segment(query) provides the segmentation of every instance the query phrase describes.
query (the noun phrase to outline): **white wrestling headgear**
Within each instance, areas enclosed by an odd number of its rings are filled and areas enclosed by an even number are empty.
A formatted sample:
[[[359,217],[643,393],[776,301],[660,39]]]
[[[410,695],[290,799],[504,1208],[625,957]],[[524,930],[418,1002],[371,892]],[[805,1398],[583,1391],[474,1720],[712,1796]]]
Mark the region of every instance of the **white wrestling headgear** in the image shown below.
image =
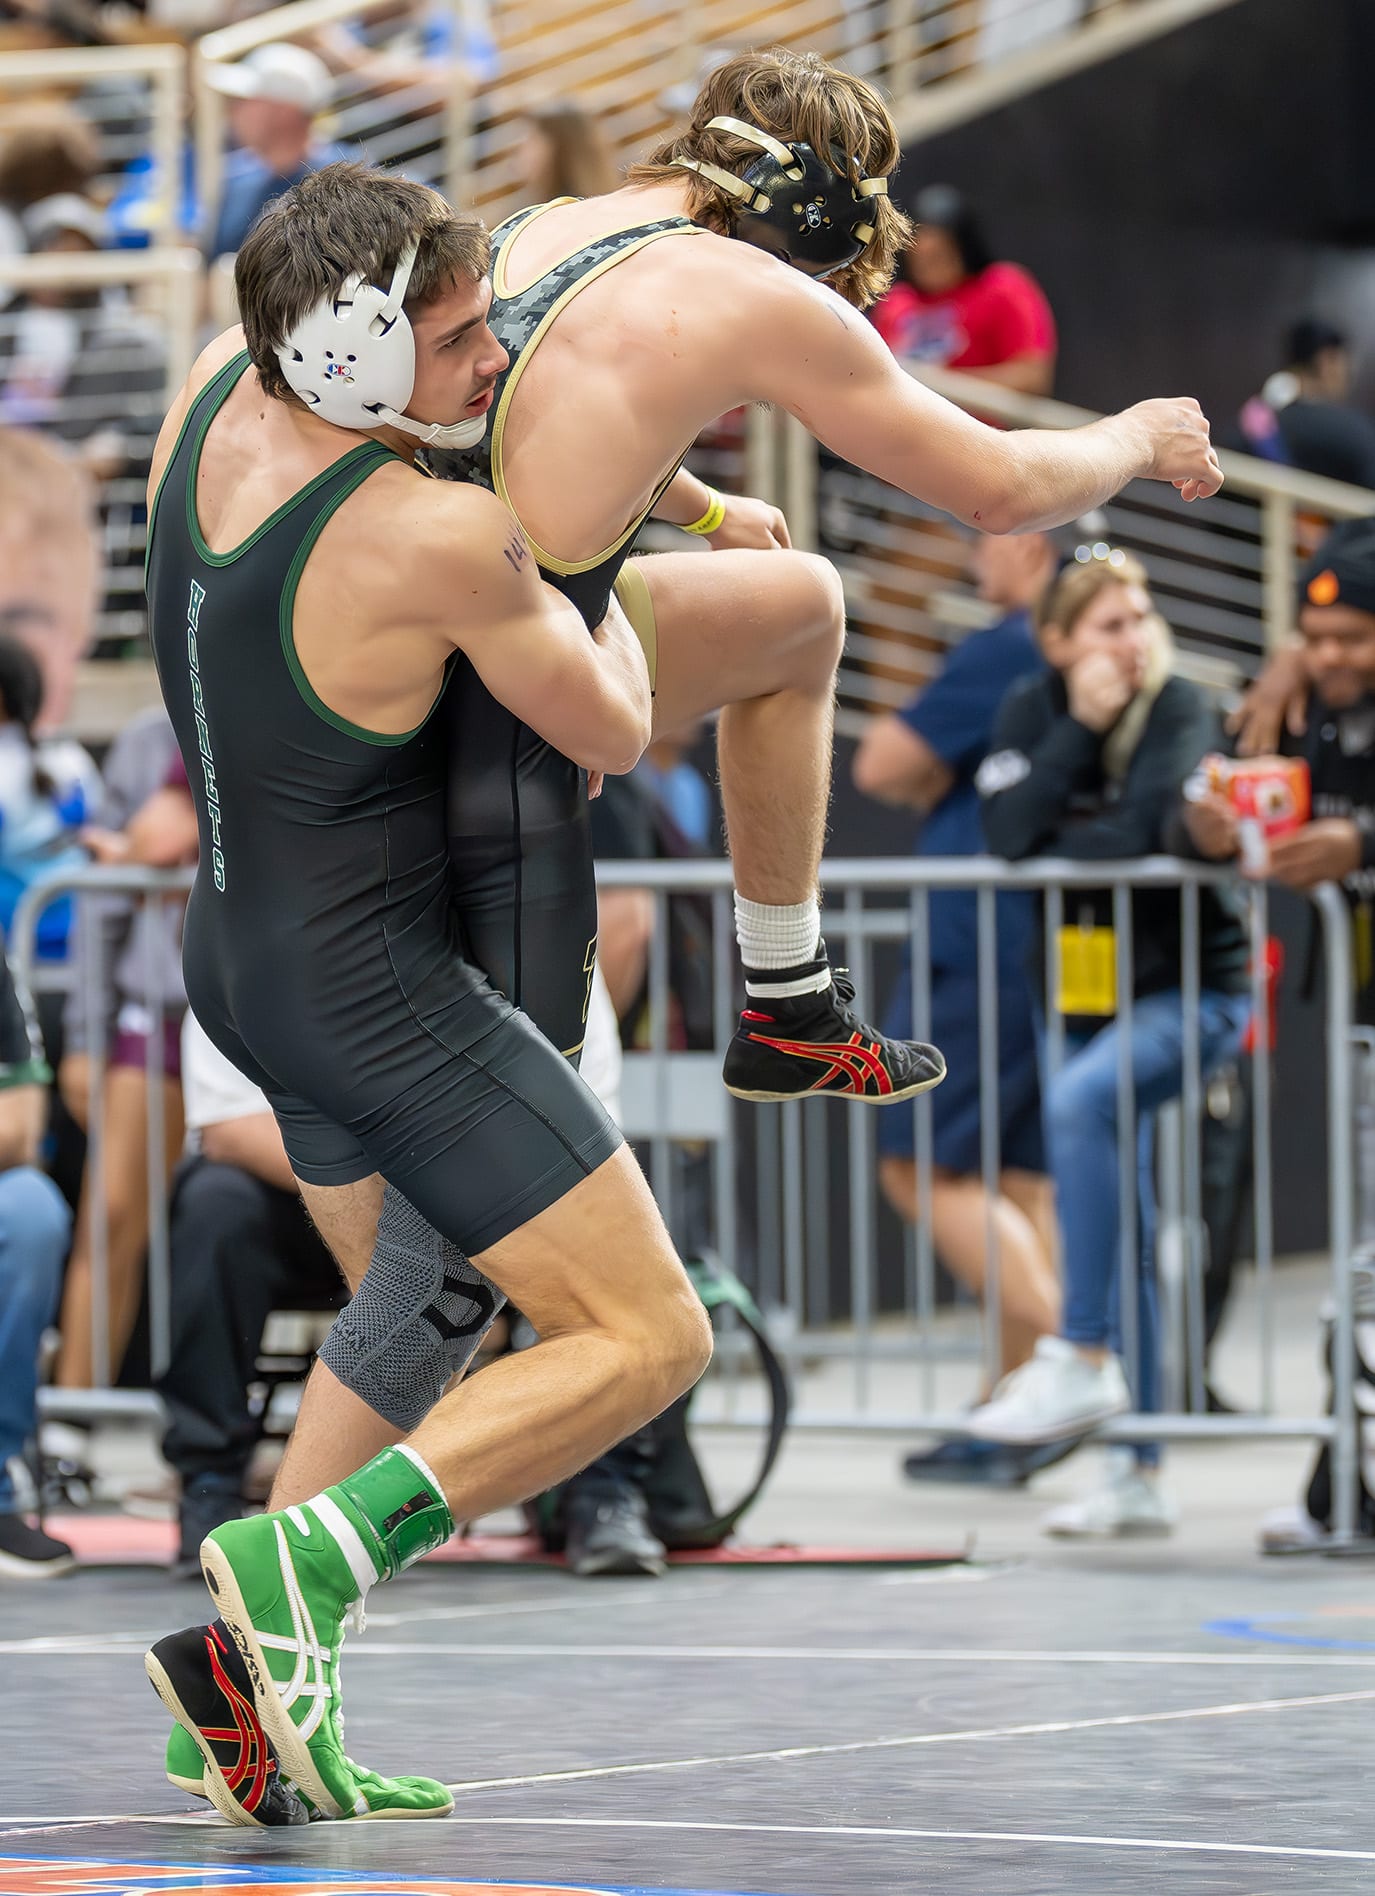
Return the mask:
[[[368,432],[384,424],[404,431],[427,445],[451,449],[474,448],[486,434],[487,414],[446,425],[415,421],[402,412],[414,393],[416,340],[402,306],[417,253],[414,242],[401,254],[387,291],[367,282],[359,272],[349,275],[336,294],[326,297],[301,320],[276,351],[287,384],[322,419],[341,428]]]

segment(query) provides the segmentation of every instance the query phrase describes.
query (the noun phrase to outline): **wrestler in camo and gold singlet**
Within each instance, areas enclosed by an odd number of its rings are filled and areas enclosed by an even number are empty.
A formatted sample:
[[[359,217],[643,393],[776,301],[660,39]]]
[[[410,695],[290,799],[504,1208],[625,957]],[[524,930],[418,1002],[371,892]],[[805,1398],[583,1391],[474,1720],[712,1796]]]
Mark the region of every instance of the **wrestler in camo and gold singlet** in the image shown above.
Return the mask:
[[[447,833],[462,892],[461,917],[472,957],[563,1053],[575,1058],[581,1050],[596,942],[596,911],[585,774],[493,700],[463,659],[444,700],[450,765]],[[501,455],[507,414],[524,368],[558,313],[588,284],[649,244],[666,238],[704,234],[686,218],[674,217],[605,234],[561,259],[525,288],[510,291],[504,266],[513,237],[552,204],[517,213],[493,233],[491,329],[510,358],[495,387],[489,430],[478,447],[460,452],[427,452],[426,459],[440,477],[472,481],[495,492],[519,518],[505,487]],[[656,640],[648,591],[629,559],[638,532],[678,467],[676,463],[644,508],[612,545],[582,562],[558,561],[526,534],[544,578],[569,598],[591,628],[604,618],[613,590],[645,647],[653,678]]]

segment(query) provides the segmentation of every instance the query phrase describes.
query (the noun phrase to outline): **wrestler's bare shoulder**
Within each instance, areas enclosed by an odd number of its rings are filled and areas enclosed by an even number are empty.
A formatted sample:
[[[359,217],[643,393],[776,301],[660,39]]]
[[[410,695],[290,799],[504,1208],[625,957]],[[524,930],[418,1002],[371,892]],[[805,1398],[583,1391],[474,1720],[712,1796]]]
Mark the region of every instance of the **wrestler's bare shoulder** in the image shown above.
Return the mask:
[[[216,337],[202,350],[164,420],[155,445],[150,472],[150,492],[154,491],[174,447],[187,414],[207,385],[245,346],[242,328],[235,326]]]
[[[513,560],[517,571],[523,571],[528,559],[523,534],[506,506],[492,492],[472,484],[431,480],[401,459],[378,469],[367,484],[366,544],[357,563],[366,584],[379,583],[384,591],[393,590],[402,578],[409,601],[423,618],[430,611],[447,622],[465,602],[479,600],[494,584],[505,586]],[[378,547],[390,548],[393,557],[378,562]]]
[[[627,321],[644,326],[652,315],[654,336],[686,351],[704,349],[750,362],[757,356],[770,359],[795,344],[805,346],[818,329],[867,339],[871,326],[833,290],[756,246],[705,232],[692,240],[655,244],[627,262],[620,287]]]

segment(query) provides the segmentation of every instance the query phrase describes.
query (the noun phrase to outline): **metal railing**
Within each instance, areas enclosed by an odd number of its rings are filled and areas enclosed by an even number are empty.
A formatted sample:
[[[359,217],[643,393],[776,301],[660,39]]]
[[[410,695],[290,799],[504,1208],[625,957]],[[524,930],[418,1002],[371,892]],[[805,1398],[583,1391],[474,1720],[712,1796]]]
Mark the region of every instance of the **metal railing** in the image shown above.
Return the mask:
[[[1209,684],[1229,684],[1254,672],[1262,655],[1294,630],[1295,579],[1300,565],[1335,521],[1375,513],[1375,493],[1248,456],[1223,451],[1224,488],[1208,502],[1186,505],[1168,484],[1137,480],[1106,505],[1104,538],[1144,559],[1159,607],[1174,631],[1188,671]],[[818,446],[791,417],[775,412],[769,420],[775,444],[759,461],[771,481],[766,493],[787,513],[796,545],[818,547],[834,560],[845,581],[850,633],[841,674],[841,731],[857,736],[867,715],[900,705],[938,670],[953,633],[989,621],[966,574],[968,533],[947,516],[856,468],[822,464]],[[1094,412],[1022,394],[973,376],[908,362],[908,371],[967,411],[1012,427],[1066,428],[1098,420]]]
[[[932,1219],[933,1115],[940,1110],[940,1091],[884,1112],[912,1111],[919,1219],[908,1228],[900,1268],[885,1270],[879,1257],[874,1114],[821,1100],[741,1107],[720,1086],[720,1063],[738,1008],[730,865],[717,861],[602,864],[601,886],[649,888],[657,906],[648,977],[648,1048],[625,1056],[622,1086],[625,1127],[646,1149],[654,1192],[680,1242],[699,1245],[681,1155],[696,1144],[709,1150],[709,1184],[694,1191],[710,1203],[710,1244],[783,1325],[777,1346],[799,1372],[822,1364],[820,1408],[802,1373],[795,1422],[800,1428],[965,1432],[947,1377],[936,1373],[953,1361],[996,1379],[1001,1347],[1000,1264],[995,1225],[988,1221],[985,1290],[977,1333],[941,1317]],[[998,982],[995,907],[998,891],[1042,892],[1048,990],[1056,981],[1059,933],[1074,890],[1111,889],[1116,936],[1120,1285],[1123,1349],[1134,1393],[1139,1256],[1135,1100],[1129,1045],[1133,1006],[1129,916],[1134,889],[1180,890],[1183,1075],[1178,1104],[1161,1133],[1162,1221],[1180,1251],[1185,1309],[1201,1311],[1204,1258],[1200,1156],[1204,1083],[1199,1024],[1201,891],[1231,881],[1223,872],[1164,858],[1088,865],[1055,860],[1010,865],[990,858],[829,861],[823,867],[826,937],[834,961],[849,963],[868,1019],[882,1012],[875,956],[910,947],[914,1032],[930,1038],[929,902],[936,891],[976,892],[979,1008],[980,1177],[991,1202],[999,1180]],[[1263,991],[1268,902],[1265,887],[1245,884],[1254,1024],[1253,1225],[1259,1348],[1253,1404],[1244,1415],[1207,1414],[1197,1326],[1187,1331],[1188,1362],[1168,1365],[1188,1404],[1173,1412],[1125,1415],[1100,1430],[1104,1439],[1126,1441],[1254,1436],[1312,1438],[1333,1444],[1339,1539],[1355,1534],[1358,1441],[1354,1388],[1354,1222],[1352,962],[1350,912],[1335,885],[1313,892],[1323,945],[1327,1054],[1327,1196],[1334,1305],[1334,1414],[1279,1413],[1276,1398],[1268,1000]],[[714,1046],[689,1053],[668,1051],[670,904],[689,898],[711,904]],[[875,1387],[894,1363],[911,1367],[898,1407],[879,1407]],[[1047,1084],[1065,1057],[1055,1009],[1045,1008]],[[747,1421],[732,1394],[702,1419]]]
[[[88,1195],[91,1262],[91,1360],[94,1367],[93,1389],[43,1392],[43,1413],[77,1415],[156,1413],[159,1405],[149,1392],[129,1392],[112,1387],[121,1365],[112,1360],[108,1205],[99,1187],[105,1126],[105,1082],[113,1047],[107,981],[113,975],[102,930],[84,898],[117,897],[138,907],[183,905],[195,872],[90,866],[54,874],[30,886],[17,905],[6,947],[15,978],[34,998],[47,993],[65,994],[79,981],[88,1036],[87,1151],[84,1192]],[[171,1342],[170,1265],[168,1231],[168,1177],[165,1162],[163,1031],[173,997],[161,985],[150,931],[145,931],[143,1006],[146,1016],[148,1256],[147,1271],[150,1359],[155,1378],[167,1364]],[[37,947],[39,919],[54,903],[75,896],[69,963],[40,960]]]
[[[146,45],[0,52],[0,97],[39,89],[66,97],[96,132],[101,145],[102,171],[94,183],[98,195],[109,197],[118,189],[127,166],[136,159],[151,158],[154,182],[145,202],[147,239],[152,245],[171,240],[175,234],[183,113],[186,94],[186,53],[181,46],[156,43]]]
[[[900,1270],[884,1272],[878,1233],[874,1115],[821,1100],[757,1106],[732,1101],[720,1083],[720,1056],[736,1026],[738,980],[728,865],[719,861],[604,864],[602,886],[651,888],[657,909],[649,962],[647,1047],[625,1057],[621,1095],[627,1131],[647,1148],[650,1183],[684,1250],[713,1249],[784,1323],[777,1345],[801,1373],[816,1363],[848,1369],[848,1402],[837,1408],[835,1376],[826,1378],[828,1407],[818,1408],[802,1373],[799,1428],[963,1432],[963,1416],[935,1401],[936,1373],[952,1363],[996,1375],[1000,1350],[1000,1257],[994,1222],[988,1221],[982,1320],[975,1335],[944,1320],[932,1223],[933,1116],[940,1094],[884,1110],[911,1113],[920,1216],[907,1233]],[[1135,1389],[1137,1252],[1136,1109],[1129,1045],[1133,998],[1129,911],[1134,889],[1178,889],[1181,901],[1182,1074],[1173,1159],[1162,1165],[1164,1218],[1179,1237],[1186,1308],[1199,1309],[1203,1266],[1200,1147],[1205,1072],[1199,1028],[1201,894],[1224,873],[1163,858],[1117,864],[967,860],[842,860],[825,864],[827,938],[837,959],[849,960],[864,1010],[877,1011],[876,958],[910,949],[914,1032],[929,1038],[932,1004],[928,903],[937,890],[973,890],[977,910],[980,1172],[986,1193],[998,1191],[999,1168],[997,892],[1042,893],[1049,990],[1054,988],[1066,898],[1082,888],[1110,889],[1117,928],[1119,1228],[1123,1350]],[[1359,1440],[1354,1383],[1356,1249],[1351,927],[1348,907],[1333,885],[1313,893],[1323,939],[1331,1288],[1336,1312],[1333,1414],[1280,1414],[1275,1403],[1268,1000],[1263,991],[1266,890],[1246,884],[1256,1042],[1252,1151],[1256,1295],[1260,1308],[1256,1402],[1245,1415],[1208,1414],[1198,1363],[1173,1366],[1188,1407],[1120,1418],[1100,1432],[1114,1440],[1257,1436],[1314,1438],[1332,1444],[1337,1541],[1354,1537]],[[181,903],[192,872],[89,868],[55,876],[29,889],[16,912],[8,947],[17,978],[35,992],[69,984],[71,975],[38,960],[35,931],[42,911],[66,895],[118,895],[140,904]],[[168,1007],[150,954],[146,964],[150,1334],[154,1375],[167,1363],[171,1324],[160,1026]],[[670,1053],[670,903],[704,899],[710,904],[711,1047]],[[94,1391],[46,1391],[45,1413],[98,1413],[150,1407],[151,1398],[112,1389],[106,1208],[94,1202],[91,1222]],[[108,1052],[98,931],[76,957],[92,1031],[88,1178],[100,1177],[102,1083]],[[729,1337],[718,1365],[716,1421],[745,1421]],[[906,1365],[899,1408],[875,1405],[877,1372]],[[1046,1010],[1047,1079],[1065,1056],[1054,1010]]]

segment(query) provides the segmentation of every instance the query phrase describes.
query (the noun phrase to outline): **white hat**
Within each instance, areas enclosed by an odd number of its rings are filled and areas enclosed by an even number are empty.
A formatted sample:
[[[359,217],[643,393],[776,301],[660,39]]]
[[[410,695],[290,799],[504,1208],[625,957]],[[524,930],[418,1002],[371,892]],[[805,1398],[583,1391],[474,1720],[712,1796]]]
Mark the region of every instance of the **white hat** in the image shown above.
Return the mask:
[[[89,200],[75,193],[58,193],[40,200],[26,209],[20,218],[30,247],[40,248],[58,233],[70,231],[82,235],[97,249],[105,247],[107,240],[106,219],[100,208]]]
[[[204,73],[212,89],[233,98],[266,100],[292,105],[314,117],[330,100],[334,86],[327,65],[318,57],[304,48],[288,42],[273,42],[254,49],[240,63],[207,65]]]

